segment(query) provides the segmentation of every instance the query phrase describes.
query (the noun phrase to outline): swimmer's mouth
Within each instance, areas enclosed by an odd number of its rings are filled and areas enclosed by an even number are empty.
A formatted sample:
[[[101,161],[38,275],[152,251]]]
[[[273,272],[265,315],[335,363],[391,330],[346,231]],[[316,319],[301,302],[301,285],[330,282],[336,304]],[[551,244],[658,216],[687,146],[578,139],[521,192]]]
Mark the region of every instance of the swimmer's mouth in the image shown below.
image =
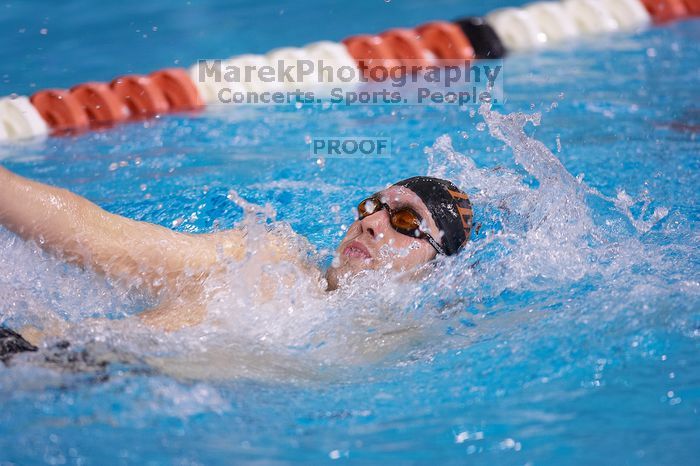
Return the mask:
[[[352,258],[371,259],[372,257],[368,250],[364,245],[357,241],[353,241],[345,247],[343,251],[343,255]]]

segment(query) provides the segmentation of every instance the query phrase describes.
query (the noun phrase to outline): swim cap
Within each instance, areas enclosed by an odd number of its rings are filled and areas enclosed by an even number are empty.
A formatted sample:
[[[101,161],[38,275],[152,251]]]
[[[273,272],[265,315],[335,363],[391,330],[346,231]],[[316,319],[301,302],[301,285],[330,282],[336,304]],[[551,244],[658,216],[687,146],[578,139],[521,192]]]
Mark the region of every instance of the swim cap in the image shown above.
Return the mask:
[[[441,242],[446,255],[454,255],[469,239],[471,231],[473,216],[472,207],[467,195],[449,181],[437,178],[424,176],[416,176],[397,182],[393,186],[402,186],[409,189],[419,196],[426,206],[437,226],[443,234]]]

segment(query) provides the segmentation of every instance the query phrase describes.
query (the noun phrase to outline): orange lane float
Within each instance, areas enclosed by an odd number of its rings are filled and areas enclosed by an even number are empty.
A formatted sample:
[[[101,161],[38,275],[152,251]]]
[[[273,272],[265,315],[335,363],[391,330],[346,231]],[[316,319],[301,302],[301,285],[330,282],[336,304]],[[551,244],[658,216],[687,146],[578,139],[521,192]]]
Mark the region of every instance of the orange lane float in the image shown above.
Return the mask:
[[[343,40],[343,44],[347,47],[348,52],[355,60],[359,68],[369,80],[377,75],[382,76],[386,74],[382,71],[373,71],[379,67],[387,70],[401,66],[401,62],[395,58],[392,50],[384,40],[380,36],[372,35],[356,35]]]
[[[688,10],[683,0],[640,0],[647,10],[655,23],[662,23],[682,18],[688,16]]]
[[[85,128],[89,126],[89,119],[83,108],[82,104],[68,91],[64,89],[50,89],[37,92],[31,96],[30,101],[51,129],[55,132],[62,132],[68,130]]]
[[[436,57],[443,60],[456,59],[470,59],[475,58],[474,49],[459,26],[453,23],[438,21],[434,21],[418,26],[415,30],[424,46],[430,50]]]
[[[421,41],[416,31],[412,29],[402,28],[396,28],[384,32],[379,35],[391,51],[391,57],[400,61],[403,66],[410,66],[414,64],[427,65],[434,63],[435,56],[432,51],[425,46]]]
[[[132,118],[146,117],[167,112],[169,109],[168,101],[164,94],[158,86],[150,77],[142,75],[127,75],[115,79],[111,82],[110,86],[114,93],[121,98],[131,111]]]
[[[82,106],[89,119],[93,125],[107,125],[124,121],[129,118],[130,114],[129,108],[125,104],[112,90],[107,83],[97,82],[89,82],[74,86],[70,92]]]
[[[684,3],[688,12],[689,13],[693,15],[700,15],[700,0],[685,0]]]
[[[161,91],[168,103],[170,111],[176,111],[193,110],[202,107],[204,104],[203,100],[195,85],[185,69],[179,68],[169,68],[149,74],[150,78]]]

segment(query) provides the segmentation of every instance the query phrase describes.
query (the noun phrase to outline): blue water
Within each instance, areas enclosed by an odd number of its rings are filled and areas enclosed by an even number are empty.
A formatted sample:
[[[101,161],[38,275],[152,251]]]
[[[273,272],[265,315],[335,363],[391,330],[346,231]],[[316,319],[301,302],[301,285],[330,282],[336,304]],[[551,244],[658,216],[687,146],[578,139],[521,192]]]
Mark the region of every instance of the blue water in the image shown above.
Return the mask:
[[[471,193],[482,230],[452,270],[419,284],[363,290],[326,301],[299,302],[299,311],[324,311],[325,319],[290,318],[282,309],[251,309],[263,316],[232,341],[195,330],[145,342],[118,332],[75,331],[76,346],[97,341],[151,359],[223,340],[231,361],[211,358],[214,375],[131,362],[110,365],[105,374],[63,372],[27,361],[0,370],[0,464],[161,464],[389,462],[404,464],[693,464],[700,453],[700,272],[698,135],[700,74],[699,21],[685,21],[636,33],[584,40],[546,51],[509,57],[505,64],[505,104],[491,109],[502,114],[541,112],[541,124],[525,126],[525,134],[543,143],[579,182],[558,168],[535,143],[517,135],[522,118],[512,114],[506,137],[497,138],[497,115],[447,106],[259,107],[218,108],[194,115],[179,115],[74,137],[0,146],[0,163],[19,174],[79,193],[111,212],[194,233],[229,227],[243,220],[243,210],[227,197],[231,188],[249,202],[274,207],[277,218],[311,241],[323,266],[352,218],[352,207],[368,193],[407,176],[443,170]],[[393,2],[328,3],[121,2],[113,6],[84,3],[16,2],[0,5],[0,95],[59,86],[216,57],[265,50],[471,13],[483,13],[512,2]],[[88,273],[65,265],[0,230],[0,320],[14,326],[38,322],[49,312],[78,324],[87,317],[132,315],[143,306],[139,298]],[[309,156],[309,135],[389,136],[393,156],[388,160],[319,160]],[[375,310],[391,310],[387,321],[417,325],[422,331],[368,358],[366,346],[381,345],[350,322]],[[634,200],[627,216],[617,193],[622,189]],[[266,346],[255,339],[261,334],[279,338]],[[527,156],[537,167],[527,174]]]

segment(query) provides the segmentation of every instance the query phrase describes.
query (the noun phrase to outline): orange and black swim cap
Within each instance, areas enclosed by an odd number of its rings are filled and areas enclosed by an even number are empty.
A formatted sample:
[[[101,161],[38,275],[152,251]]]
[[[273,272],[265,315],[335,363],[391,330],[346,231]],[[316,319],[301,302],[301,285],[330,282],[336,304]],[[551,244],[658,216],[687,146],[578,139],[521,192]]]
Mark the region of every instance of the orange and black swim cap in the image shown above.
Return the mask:
[[[472,228],[473,212],[468,196],[450,181],[432,177],[422,176],[416,176],[397,182],[394,186],[402,186],[412,191],[419,196],[426,206],[437,226],[443,234],[441,243],[447,255],[456,254],[465,243],[469,240]]]

